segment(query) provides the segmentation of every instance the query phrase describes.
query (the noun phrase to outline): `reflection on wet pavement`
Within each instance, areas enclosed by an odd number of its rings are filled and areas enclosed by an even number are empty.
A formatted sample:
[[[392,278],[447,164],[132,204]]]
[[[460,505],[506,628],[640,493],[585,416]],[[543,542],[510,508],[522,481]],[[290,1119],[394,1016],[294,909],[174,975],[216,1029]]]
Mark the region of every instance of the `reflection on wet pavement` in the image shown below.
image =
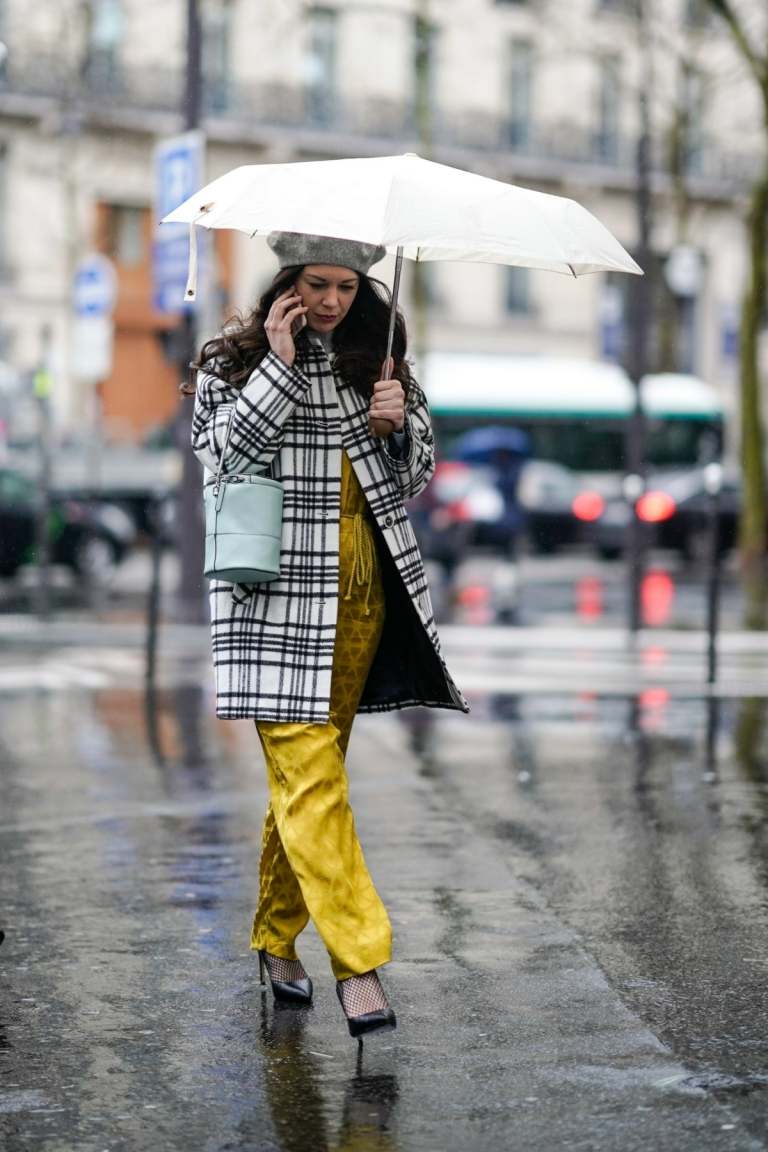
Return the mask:
[[[483,628],[498,622],[517,623],[526,626],[612,626],[627,623],[627,569],[623,561],[605,562],[582,550],[550,556],[523,555],[516,564],[482,552],[468,557],[455,572],[448,608],[440,570],[436,569],[431,576],[442,618],[460,624]],[[701,628],[706,626],[706,572],[699,566],[685,564],[671,553],[650,553],[641,584],[641,615],[644,628]],[[722,625],[727,628],[741,627],[742,599],[732,559],[723,571],[721,591]],[[512,615],[502,616],[500,609],[512,605]]]
[[[326,1098],[324,1061],[331,1059],[330,1054],[314,1053],[308,1049],[305,1028],[310,1010],[268,1004],[266,991],[262,996],[260,1037],[263,1056],[266,1096],[270,1117],[280,1148],[285,1152],[307,1152],[310,1148],[322,1152],[395,1152],[399,1147],[395,1127],[395,1113],[399,1092],[397,1075],[389,1073],[366,1073],[361,1052],[355,1070],[341,1087],[342,1097],[340,1110],[337,1102],[338,1087]]]
[[[248,944],[265,790],[252,724],[214,721],[207,685],[165,680],[150,699],[128,683],[24,690],[0,695],[0,837],[5,941],[0,952],[0,1132],[4,1149],[282,1149],[286,1152],[468,1150],[512,1146],[549,1152],[554,1148],[755,1149],[766,1136],[768,867],[765,701],[682,699],[658,685],[628,698],[585,689],[567,695],[475,691],[471,718],[424,711],[361,718],[351,751],[352,792],[367,858],[393,914],[397,960],[384,975],[402,1023],[396,1034],[367,1042],[361,1061],[343,1026],[321,942],[309,931],[301,951],[319,990],[312,1010],[279,1009],[262,989]]]

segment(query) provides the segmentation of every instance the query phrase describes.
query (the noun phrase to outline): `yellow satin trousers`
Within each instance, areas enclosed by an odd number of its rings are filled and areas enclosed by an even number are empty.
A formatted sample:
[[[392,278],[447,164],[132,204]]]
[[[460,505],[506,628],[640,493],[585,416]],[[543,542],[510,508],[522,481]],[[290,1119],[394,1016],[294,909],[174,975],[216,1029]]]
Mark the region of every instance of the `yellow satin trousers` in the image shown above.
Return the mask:
[[[366,866],[349,802],[345,757],[352,725],[384,622],[385,601],[372,527],[365,517],[366,499],[344,452],[342,466],[339,564],[340,588],[331,687],[330,718],[326,724],[255,722],[265,755],[270,801],[263,829],[259,900],[252,927],[251,946],[287,959],[296,959],[295,940],[311,917],[329,953],[335,978],[340,980],[376,968],[391,958],[391,926]]]

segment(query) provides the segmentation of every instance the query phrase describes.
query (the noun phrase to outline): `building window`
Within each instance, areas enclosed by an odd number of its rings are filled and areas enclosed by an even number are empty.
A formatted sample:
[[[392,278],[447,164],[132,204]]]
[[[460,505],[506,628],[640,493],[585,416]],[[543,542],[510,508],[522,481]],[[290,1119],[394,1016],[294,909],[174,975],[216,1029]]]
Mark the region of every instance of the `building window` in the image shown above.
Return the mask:
[[[690,28],[701,29],[705,28],[710,24],[713,13],[709,0],[684,0],[684,23]]]
[[[430,312],[444,308],[444,295],[439,281],[436,263],[431,261],[421,261],[414,264],[410,270],[411,280],[411,296],[414,307],[422,307]]]
[[[420,17],[415,17],[413,24],[413,116],[417,132],[429,129],[436,104],[437,82],[436,53],[438,32],[435,25],[424,20]]]
[[[632,17],[639,15],[639,0],[597,0],[596,5],[598,12],[611,12]]]
[[[226,111],[230,103],[232,20],[232,5],[230,0],[210,0],[202,9],[202,63],[204,82],[206,109],[213,114]]]
[[[106,253],[115,263],[124,267],[137,267],[146,260],[145,232],[146,212],[144,208],[128,205],[110,205],[107,210],[105,236]]]
[[[120,88],[120,52],[124,31],[124,17],[123,0],[92,0],[87,12],[87,51],[84,64],[85,78],[90,89],[100,93],[112,92]]]
[[[8,172],[8,146],[0,141],[0,280],[4,280],[7,276],[8,270],[7,229],[7,217],[8,213],[7,196]]]
[[[613,163],[617,161],[619,155],[620,141],[621,77],[621,62],[619,56],[608,56],[601,59],[598,64],[598,96],[596,146],[596,153],[599,160]]]
[[[0,41],[5,45],[7,26],[7,4],[6,0],[0,0]],[[4,79],[7,73],[7,50],[0,50],[0,83]]]
[[[510,266],[505,269],[505,310],[511,314],[528,314],[531,310],[530,285],[529,268],[514,266]]]
[[[315,124],[328,124],[334,119],[336,104],[337,64],[337,39],[338,31],[337,12],[328,8],[314,8],[308,12],[308,36],[305,61],[306,107],[307,118]]]
[[[681,100],[685,165],[685,170],[690,174],[697,174],[703,172],[705,156],[705,92],[706,84],[704,74],[697,69],[686,67],[681,72],[682,91]]]
[[[529,147],[531,140],[532,89],[533,73],[533,47],[530,42],[522,40],[512,40],[509,50],[508,77],[508,142],[515,149],[522,151]]]

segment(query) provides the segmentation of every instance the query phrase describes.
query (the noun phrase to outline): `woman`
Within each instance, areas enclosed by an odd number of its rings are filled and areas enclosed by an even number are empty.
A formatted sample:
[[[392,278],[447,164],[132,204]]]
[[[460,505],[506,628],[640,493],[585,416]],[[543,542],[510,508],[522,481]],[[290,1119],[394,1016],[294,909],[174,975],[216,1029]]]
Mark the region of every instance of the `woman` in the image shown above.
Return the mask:
[[[442,661],[421,557],[402,501],[423,489],[434,469],[432,432],[426,402],[405,361],[406,327],[398,314],[389,373],[381,373],[389,314],[386,288],[366,275],[385,249],[346,240],[293,233],[272,233],[268,239],[281,269],[250,318],[204,346],[198,367],[192,442],[211,482],[227,434],[226,472],[270,472],[285,487],[280,577],[272,582],[249,586],[211,582],[212,628],[218,716],[230,718],[254,717],[266,760],[270,798],[263,834],[259,898],[250,940],[277,999],[311,1003],[313,985],[297,956],[294,942],[311,916],[327,948],[351,1035],[396,1025],[376,970],[391,959],[391,931],[387,914],[366,868],[348,801],[345,756],[354,714],[423,704],[468,710]]]

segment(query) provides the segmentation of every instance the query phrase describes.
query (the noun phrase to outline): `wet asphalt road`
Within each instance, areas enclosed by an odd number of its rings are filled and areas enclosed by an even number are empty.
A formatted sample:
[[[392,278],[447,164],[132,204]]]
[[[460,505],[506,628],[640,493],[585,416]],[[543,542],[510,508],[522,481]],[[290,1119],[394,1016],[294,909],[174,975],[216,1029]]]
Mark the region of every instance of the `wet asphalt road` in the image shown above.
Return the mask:
[[[352,796],[368,861],[394,921],[397,959],[383,974],[399,1017],[398,1032],[369,1040],[361,1058],[345,1030],[324,953],[312,929],[303,938],[301,953],[317,984],[312,1010],[277,1009],[261,991],[248,945],[265,791],[255,735],[249,723],[214,722],[206,664],[191,652],[168,654],[154,707],[148,713],[135,658],[119,645],[66,658],[59,649],[6,647],[0,689],[0,879],[6,940],[0,952],[0,1142],[4,1151],[132,1149],[443,1152],[485,1150],[750,1150],[768,1148],[768,769],[760,724],[764,701],[722,700],[715,767],[705,761],[705,702],[650,690],[630,700],[618,694],[499,690],[496,665],[491,696],[477,676],[471,717],[423,712],[360,718],[349,753]]]
[[[505,611],[523,626],[624,626],[628,615],[627,568],[622,560],[606,562],[582,548],[548,556],[523,555],[515,565],[488,552],[471,553],[459,566],[448,588],[441,566],[427,562],[434,604],[442,620],[484,626]],[[646,558],[646,568],[641,590],[641,613],[645,627],[703,628],[706,620],[706,573],[702,566],[687,565],[672,552],[651,552]],[[147,551],[139,549],[131,552],[117,571],[110,599],[111,610],[143,611],[150,577],[150,559]],[[35,611],[35,571],[27,568],[16,581],[0,581],[0,614]],[[743,608],[735,556],[730,555],[723,561],[720,615],[724,628],[738,628]],[[90,607],[83,586],[64,569],[52,569],[52,601],[57,610],[65,613]],[[176,557],[167,553],[162,560],[162,584],[169,595],[179,584]],[[104,599],[97,593],[91,597],[90,608],[103,609]]]

